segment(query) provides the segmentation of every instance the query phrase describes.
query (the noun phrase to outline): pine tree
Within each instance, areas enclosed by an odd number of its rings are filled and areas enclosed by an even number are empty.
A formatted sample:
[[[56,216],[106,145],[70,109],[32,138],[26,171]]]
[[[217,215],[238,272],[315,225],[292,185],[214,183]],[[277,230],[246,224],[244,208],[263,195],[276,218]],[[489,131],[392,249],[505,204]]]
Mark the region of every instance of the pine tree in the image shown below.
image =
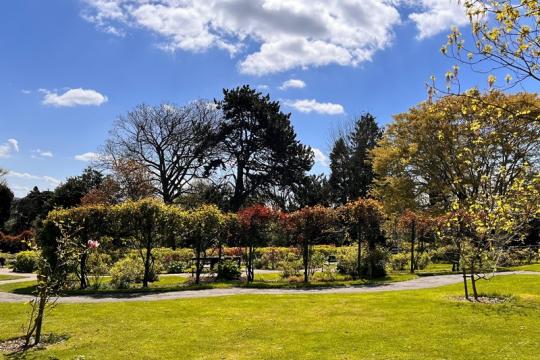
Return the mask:
[[[349,149],[343,137],[339,137],[336,141],[330,154],[330,164],[331,174],[329,179],[329,183],[331,190],[331,195],[334,202],[339,205],[342,205],[350,201],[348,188],[350,184],[350,154]]]
[[[381,139],[383,132],[377,124],[374,116],[369,113],[364,113],[356,122],[353,132],[349,135],[350,157],[349,165],[350,171],[349,198],[356,199],[360,197],[366,197],[371,187],[374,178],[374,174],[370,158],[368,153],[376,146],[377,142]]]
[[[313,154],[310,148],[299,142],[290,122],[290,114],[281,113],[279,102],[270,100],[269,94],[265,96],[246,85],[230,90],[224,89],[224,99],[216,102],[217,106],[224,114],[216,132],[212,137],[211,143],[219,148],[222,155],[220,160],[213,163],[214,167],[220,166],[225,172],[234,189],[230,209],[236,211],[243,207],[250,198],[259,195],[272,186],[290,186],[300,183],[304,178],[306,172],[310,170],[313,164]]]

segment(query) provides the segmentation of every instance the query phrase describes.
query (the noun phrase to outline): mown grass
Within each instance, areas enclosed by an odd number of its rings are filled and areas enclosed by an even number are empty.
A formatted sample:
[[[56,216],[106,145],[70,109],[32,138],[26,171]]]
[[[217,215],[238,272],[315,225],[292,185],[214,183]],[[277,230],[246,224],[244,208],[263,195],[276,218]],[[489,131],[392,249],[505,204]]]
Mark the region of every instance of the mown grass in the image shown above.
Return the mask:
[[[72,359],[79,355],[89,359],[441,359],[538,359],[540,331],[540,280],[534,276],[503,276],[480,284],[481,292],[514,294],[514,301],[499,305],[475,304],[455,300],[463,293],[460,285],[428,290],[340,295],[261,295],[190,299],[172,301],[59,305],[46,317],[45,332],[69,335],[69,340],[42,350],[31,351],[25,357],[29,359]],[[0,339],[7,339],[18,335],[29,306],[22,304],[0,304]]]
[[[511,268],[512,270],[531,271],[535,271],[540,272],[540,263],[536,263],[534,264],[530,264],[513,267]]]
[[[0,274],[0,281],[13,280],[23,278],[23,276],[12,275],[10,274],[6,275],[4,274]]]

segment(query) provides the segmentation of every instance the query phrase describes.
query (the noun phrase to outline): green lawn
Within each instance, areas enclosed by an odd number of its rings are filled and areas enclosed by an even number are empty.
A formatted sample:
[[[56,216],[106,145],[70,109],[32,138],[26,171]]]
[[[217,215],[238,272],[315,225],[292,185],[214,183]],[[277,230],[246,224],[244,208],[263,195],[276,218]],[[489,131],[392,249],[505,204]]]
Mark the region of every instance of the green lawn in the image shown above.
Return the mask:
[[[516,298],[509,303],[497,305],[477,304],[456,301],[453,297],[461,294],[461,287],[457,285],[429,290],[348,295],[320,295],[240,296],[151,302],[58,305],[46,319],[45,331],[70,336],[66,342],[27,354],[29,359],[72,359],[78,355],[84,355],[86,359],[371,359],[538,359],[540,348],[540,280],[534,276],[508,276],[481,283],[481,291],[514,294]],[[0,304],[0,339],[18,336],[28,305],[18,304]]]
[[[519,266],[513,267],[510,269],[515,270],[534,271],[539,271],[540,273],[540,263],[535,263],[537,264],[531,264]]]
[[[10,275],[0,274],[0,281],[13,280],[23,278],[22,276],[13,275],[9,274]]]

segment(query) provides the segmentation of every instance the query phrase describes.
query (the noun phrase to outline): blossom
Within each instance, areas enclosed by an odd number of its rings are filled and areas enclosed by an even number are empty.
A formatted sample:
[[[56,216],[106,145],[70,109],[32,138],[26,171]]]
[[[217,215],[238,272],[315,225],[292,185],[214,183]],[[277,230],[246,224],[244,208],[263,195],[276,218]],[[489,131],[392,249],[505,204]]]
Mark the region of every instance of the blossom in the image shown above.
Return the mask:
[[[87,245],[88,248],[91,249],[95,249],[99,247],[100,243],[96,240],[88,240]]]

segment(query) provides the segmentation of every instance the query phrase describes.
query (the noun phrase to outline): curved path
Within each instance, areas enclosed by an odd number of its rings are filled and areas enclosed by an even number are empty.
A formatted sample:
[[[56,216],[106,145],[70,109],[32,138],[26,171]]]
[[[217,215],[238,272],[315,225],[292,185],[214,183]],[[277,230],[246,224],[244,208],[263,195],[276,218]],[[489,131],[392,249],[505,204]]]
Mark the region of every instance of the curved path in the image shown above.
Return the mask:
[[[114,302],[151,301],[210,297],[240,295],[282,295],[286,294],[290,295],[309,294],[349,294],[366,293],[388,291],[400,291],[433,288],[463,282],[462,275],[438,275],[436,276],[427,276],[401,282],[373,285],[365,285],[350,287],[307,289],[272,289],[238,288],[195,290],[175,291],[171,292],[153,293],[113,294],[82,295],[80,296],[68,296],[59,298],[57,302],[62,303],[91,303]],[[0,292],[0,302],[7,302],[11,303],[26,302],[32,299],[32,296]],[[540,275],[540,272],[522,271],[496,273],[497,276],[506,275]],[[23,280],[19,279],[9,281],[25,281],[30,278],[26,278]],[[1,284],[6,283],[6,281],[0,283]]]

